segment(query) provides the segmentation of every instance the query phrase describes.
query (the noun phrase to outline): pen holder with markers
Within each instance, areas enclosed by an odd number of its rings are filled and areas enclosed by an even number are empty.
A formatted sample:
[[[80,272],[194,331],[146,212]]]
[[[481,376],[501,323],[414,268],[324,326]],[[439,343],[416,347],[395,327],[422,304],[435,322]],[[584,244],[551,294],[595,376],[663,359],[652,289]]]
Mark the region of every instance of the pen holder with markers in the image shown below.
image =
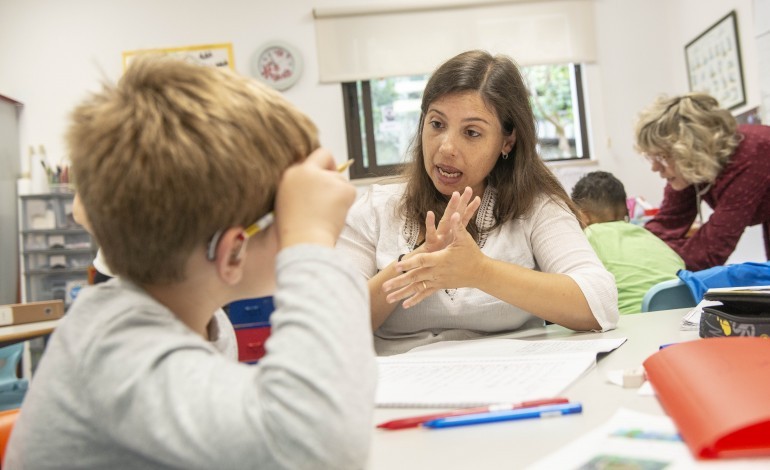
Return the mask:
[[[52,193],[73,193],[74,189],[73,185],[66,183],[62,184],[62,183],[53,183],[49,185],[49,191]]]

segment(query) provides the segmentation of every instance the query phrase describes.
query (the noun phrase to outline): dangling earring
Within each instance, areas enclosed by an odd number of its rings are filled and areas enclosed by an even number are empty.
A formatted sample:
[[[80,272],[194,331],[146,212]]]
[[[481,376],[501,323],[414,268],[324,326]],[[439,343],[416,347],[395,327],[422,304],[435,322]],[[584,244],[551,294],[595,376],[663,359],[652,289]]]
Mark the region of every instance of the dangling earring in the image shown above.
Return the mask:
[[[503,160],[507,160],[509,156],[509,154],[507,153],[502,153],[502,158]]]

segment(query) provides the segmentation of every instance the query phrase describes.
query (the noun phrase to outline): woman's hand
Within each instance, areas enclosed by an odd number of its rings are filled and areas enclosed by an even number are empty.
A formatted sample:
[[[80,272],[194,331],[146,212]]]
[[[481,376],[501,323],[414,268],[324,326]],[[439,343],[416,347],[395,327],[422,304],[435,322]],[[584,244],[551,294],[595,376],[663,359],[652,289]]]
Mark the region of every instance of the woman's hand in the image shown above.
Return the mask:
[[[406,298],[402,306],[407,309],[417,304],[438,290],[471,286],[470,280],[481,275],[482,264],[486,258],[471,235],[466,230],[467,223],[459,212],[454,212],[446,222],[447,229],[444,238],[452,240],[447,246],[435,252],[416,254],[397,263],[396,269],[405,272],[385,282],[382,287],[387,296],[385,301],[393,303]]]
[[[414,263],[402,264],[415,257],[433,252],[442,252],[455,240],[455,233],[461,233],[457,229],[453,230],[454,220],[475,247],[475,243],[464,228],[474,215],[480,206],[481,202],[479,197],[472,198],[472,189],[468,187],[462,193],[453,192],[438,226],[436,226],[434,213],[429,211],[426,216],[425,242],[416,249],[402,257],[401,262],[393,262],[369,279],[368,283],[370,292],[373,330],[378,329],[394,310],[396,301],[425,291],[428,285],[420,282],[404,281],[402,275],[405,266],[418,266]],[[406,308],[417,303],[438,289],[434,287],[430,290],[404,304]],[[396,290],[391,298],[387,294],[392,290]],[[387,282],[389,286],[387,289],[382,285]],[[395,280],[399,284],[392,284]]]
[[[451,219],[454,214],[459,214],[464,228],[467,225],[478,209],[482,200],[477,196],[474,199],[471,187],[466,187],[462,195],[457,192],[453,193],[438,226],[435,223],[435,214],[431,211],[427,212],[425,227],[426,225],[426,233],[424,247],[424,252],[435,252],[447,247],[452,242],[451,231]]]

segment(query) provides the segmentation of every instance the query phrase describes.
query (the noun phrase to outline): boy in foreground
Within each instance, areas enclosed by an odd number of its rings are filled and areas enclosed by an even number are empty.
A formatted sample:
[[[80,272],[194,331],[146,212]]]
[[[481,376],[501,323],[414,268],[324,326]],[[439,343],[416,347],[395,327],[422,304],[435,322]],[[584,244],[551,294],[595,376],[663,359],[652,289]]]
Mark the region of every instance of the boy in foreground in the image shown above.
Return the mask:
[[[610,173],[602,171],[593,171],[583,176],[573,188],[571,196],[579,210],[587,238],[607,270],[615,276],[618,293],[619,310],[621,314],[636,313],[641,312],[641,302],[646,292],[657,283],[677,278],[677,271],[684,268],[684,262],[668,245],[653,234],[642,227],[629,222],[625,188],[621,181]]]
[[[116,278],[83,291],[49,341],[11,436],[3,468],[222,468],[351,469],[364,467],[370,443],[375,375],[367,287],[333,249],[356,190],[335,171],[333,157],[318,147],[315,125],[277,93],[233,73],[165,58],[136,58],[117,86],[108,86],[75,109],[68,139],[78,190],[96,238]],[[275,307],[267,354],[256,367],[237,363],[220,354],[207,340],[207,326],[218,307],[239,299],[274,294]]]

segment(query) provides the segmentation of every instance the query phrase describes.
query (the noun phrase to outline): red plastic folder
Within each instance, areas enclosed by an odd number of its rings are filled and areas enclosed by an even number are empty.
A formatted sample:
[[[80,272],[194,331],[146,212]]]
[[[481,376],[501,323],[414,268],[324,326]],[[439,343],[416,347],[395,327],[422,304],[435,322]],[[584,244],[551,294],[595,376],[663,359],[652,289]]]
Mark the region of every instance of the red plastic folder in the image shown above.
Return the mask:
[[[718,337],[680,343],[663,349],[649,357],[644,363],[645,370],[662,406],[675,423],[683,439],[695,457],[702,459],[765,456],[770,455],[770,339],[755,337]]]

